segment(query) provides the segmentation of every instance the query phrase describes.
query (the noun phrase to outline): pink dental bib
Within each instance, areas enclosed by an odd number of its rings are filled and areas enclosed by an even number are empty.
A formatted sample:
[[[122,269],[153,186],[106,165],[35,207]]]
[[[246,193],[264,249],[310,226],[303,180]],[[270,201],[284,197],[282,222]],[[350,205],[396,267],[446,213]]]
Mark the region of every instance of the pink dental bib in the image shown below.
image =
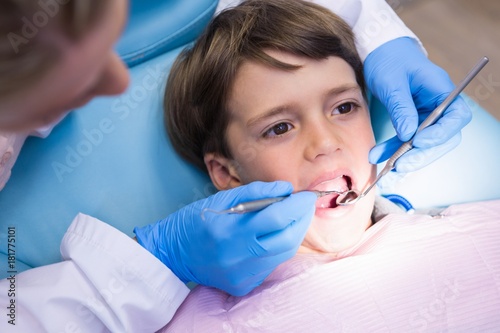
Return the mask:
[[[171,322],[161,332],[392,332],[492,332],[500,330],[500,200],[451,206],[442,213],[442,219],[424,215],[390,214],[369,229],[356,246],[334,258],[327,255],[298,255],[282,265],[259,287],[245,297],[233,297],[216,289],[198,286],[192,291]]]

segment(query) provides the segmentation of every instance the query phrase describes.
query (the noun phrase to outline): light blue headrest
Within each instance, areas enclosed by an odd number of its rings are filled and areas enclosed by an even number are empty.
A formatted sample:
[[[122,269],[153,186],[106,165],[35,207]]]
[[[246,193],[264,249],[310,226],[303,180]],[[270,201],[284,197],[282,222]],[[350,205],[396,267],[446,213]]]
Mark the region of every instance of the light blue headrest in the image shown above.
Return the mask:
[[[128,66],[131,67],[186,44],[192,41],[199,35],[213,15],[217,6],[218,1],[210,0],[131,0],[130,5],[130,11],[129,20],[123,35],[115,47],[117,51]]]
[[[216,8],[218,0],[133,0],[131,6],[130,20],[122,38],[118,43],[117,50],[131,68],[131,86],[122,96],[111,98],[99,98],[80,110],[71,113],[56,127],[47,139],[28,138],[12,172],[11,179],[0,194],[0,244],[6,244],[9,225],[15,228],[18,244],[16,254],[18,271],[59,261],[59,244],[67,228],[77,213],[82,212],[96,217],[133,236],[133,227],[155,222],[184,205],[213,193],[214,189],[207,177],[177,157],[170,147],[164,131],[162,109],[163,89],[170,66],[184,45],[197,37],[209,20]],[[4,258],[8,247],[1,246],[0,251],[0,278],[6,276],[8,259]]]
[[[215,192],[210,180],[202,173],[179,158],[170,146],[164,130],[162,104],[164,85],[170,67],[180,50],[178,49],[131,68],[131,86],[121,97],[97,99],[81,109],[71,113],[60,123],[46,139],[34,138],[28,139],[12,172],[12,177],[0,195],[0,232],[7,232],[7,224],[16,226],[19,243],[17,258],[31,267],[60,261],[59,245],[65,231],[77,213],[82,212],[100,219],[116,227],[132,237],[134,226],[152,223],[191,202]]]

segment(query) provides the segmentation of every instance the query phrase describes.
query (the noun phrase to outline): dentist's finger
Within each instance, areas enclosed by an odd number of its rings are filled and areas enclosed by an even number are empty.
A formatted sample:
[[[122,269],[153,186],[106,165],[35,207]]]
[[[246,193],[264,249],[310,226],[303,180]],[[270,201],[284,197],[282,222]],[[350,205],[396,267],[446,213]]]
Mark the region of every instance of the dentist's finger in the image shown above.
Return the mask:
[[[454,136],[443,144],[424,149],[418,148],[414,148],[406,153],[397,160],[395,164],[395,168],[397,172],[405,173],[415,171],[420,169],[432,163],[438,159],[445,155],[456,147],[460,143],[461,139],[461,134],[460,132]]]
[[[413,146],[424,149],[444,144],[451,139],[463,129],[472,119],[472,113],[471,111],[463,99],[459,96],[444,112],[442,116],[436,121],[436,123],[424,129],[415,135],[413,142]]]
[[[317,197],[315,193],[306,191],[304,192],[298,192],[293,194],[281,201],[273,204],[258,212],[255,215],[248,223],[252,225],[252,229],[255,230],[257,238],[259,238],[276,232],[280,232],[284,230],[294,223],[299,224],[292,229],[292,231],[301,227],[307,230],[310,220],[315,209],[315,204]]]

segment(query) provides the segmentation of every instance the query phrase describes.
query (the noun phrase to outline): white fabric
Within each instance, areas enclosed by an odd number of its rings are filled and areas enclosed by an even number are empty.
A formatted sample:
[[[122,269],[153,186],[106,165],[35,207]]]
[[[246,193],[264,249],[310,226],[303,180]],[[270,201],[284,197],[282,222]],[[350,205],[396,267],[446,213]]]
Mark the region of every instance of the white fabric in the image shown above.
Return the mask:
[[[68,113],[64,113],[64,114],[57,119],[57,120],[50,124],[38,128],[34,130],[29,134],[32,136],[36,136],[41,138],[45,138],[51,133],[55,126],[59,124],[64,118]]]
[[[2,190],[9,179],[11,175],[11,171],[15,162],[26,139],[28,135],[24,133],[12,133],[0,132],[0,191]]]
[[[313,2],[324,6],[340,16],[352,27],[356,38],[356,44],[358,52],[363,62],[369,54],[371,52],[386,42],[402,37],[409,37],[417,41],[424,53],[426,52],[417,36],[406,26],[385,0],[312,0]]]
[[[356,44],[358,52],[363,62],[369,54],[378,47],[387,42],[402,37],[409,37],[417,41],[424,53],[426,52],[417,36],[406,26],[390,6],[383,0],[311,0],[311,2],[324,6],[344,19],[352,28],[356,37]],[[236,5],[242,1],[237,0],[220,0],[216,12],[217,13],[226,8]]]
[[[79,214],[74,220],[64,237],[61,246],[63,262],[29,270],[15,276],[15,298],[9,296],[7,291],[12,288],[10,279],[0,280],[0,307],[1,311],[0,332],[152,332],[167,324],[190,290],[158,260],[132,239],[107,224],[86,215]],[[15,299],[15,326],[9,323],[8,309],[11,299]]]
[[[0,191],[2,190],[10,178],[12,171],[14,165],[25,141],[29,135],[45,138],[50,134],[53,129],[65,116],[66,114],[51,124],[36,129],[29,133],[16,133],[0,132]]]

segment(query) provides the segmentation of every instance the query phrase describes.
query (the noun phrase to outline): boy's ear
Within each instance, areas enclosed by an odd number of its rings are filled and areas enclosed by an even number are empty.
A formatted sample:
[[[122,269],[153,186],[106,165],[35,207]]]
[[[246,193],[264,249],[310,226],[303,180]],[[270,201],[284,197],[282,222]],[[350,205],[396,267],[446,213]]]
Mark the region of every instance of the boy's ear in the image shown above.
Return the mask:
[[[227,158],[219,156],[213,153],[207,153],[204,157],[204,161],[206,166],[212,182],[218,190],[225,190],[233,188],[242,185],[241,181],[233,161]]]

